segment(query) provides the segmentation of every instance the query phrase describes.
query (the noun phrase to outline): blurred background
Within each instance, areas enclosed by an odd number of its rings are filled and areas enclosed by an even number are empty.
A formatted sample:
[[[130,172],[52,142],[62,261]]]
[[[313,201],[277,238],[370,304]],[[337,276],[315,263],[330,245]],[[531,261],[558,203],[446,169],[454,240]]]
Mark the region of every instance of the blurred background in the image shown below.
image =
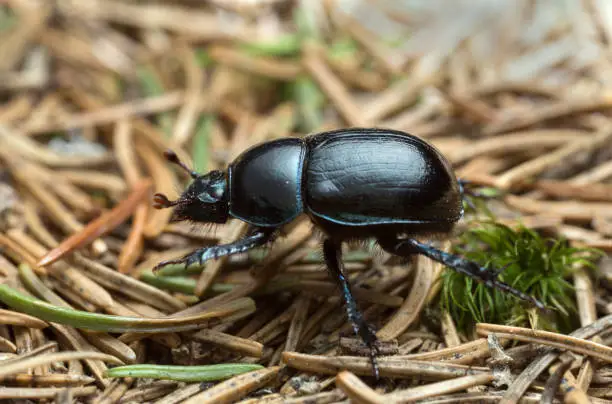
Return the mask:
[[[462,278],[452,278],[438,266],[420,260],[409,268],[385,254],[372,255],[361,247],[347,247],[347,267],[370,320],[400,347],[394,353],[418,355],[475,342],[482,355],[459,363],[482,365],[490,353],[485,339],[492,329],[473,329],[476,323],[497,322],[569,333],[612,314],[612,268],[607,253],[612,250],[612,67],[612,2],[603,0],[267,0],[0,0],[0,279],[6,284],[56,304],[101,314],[152,317],[181,313],[238,288],[227,299],[247,299],[253,279],[264,279],[251,266],[262,261],[262,252],[218,261],[191,272],[175,268],[157,277],[149,271],[158,261],[180,257],[197,247],[235,240],[247,227],[235,220],[212,229],[168,222],[172,211],[151,209],[151,192],[162,192],[175,199],[189,178],[165,161],[162,153],[170,148],[198,172],[224,168],[245,148],[267,140],[345,127],[382,127],[403,130],[426,139],[438,147],[460,175],[496,198],[471,208],[454,241],[479,262],[531,270],[538,287],[538,296],[557,311],[552,317],[517,307],[514,301],[487,294]],[[262,267],[286,270],[286,277],[257,300],[257,309],[197,337],[178,332],[135,338],[128,333],[99,340],[79,330],[72,341],[13,319],[0,326],[0,351],[11,358],[55,343],[60,351],[95,349],[137,363],[201,364],[235,360],[271,366],[280,363],[284,351],[306,351],[327,356],[350,329],[316,252],[320,244],[307,221],[298,221],[272,249],[272,257]],[[89,369],[70,362],[70,372],[82,375],[77,395],[97,397],[94,402],[177,400],[163,397],[178,388],[187,398],[200,390],[178,382],[156,381],[151,388],[129,379],[112,383],[104,377],[106,365],[98,359],[85,362]],[[282,395],[341,401],[351,394],[367,397],[369,386],[351,387],[350,379],[333,380],[334,371],[315,369],[312,381],[294,369],[279,384],[258,392],[273,401]],[[571,367],[572,390],[601,402],[610,395],[606,367],[595,370],[583,355]],[[476,388],[492,379],[471,380],[469,394],[486,392],[495,402],[504,394],[517,400],[533,383],[530,398],[539,402],[548,373],[536,383],[506,379],[510,394],[495,388]],[[48,272],[35,268],[38,259],[72,235],[63,252],[79,251],[85,256]],[[45,393],[31,380],[1,397],[53,398],[68,382],[49,384],[59,390]],[[464,237],[473,219],[485,218],[521,231],[497,230]],[[603,258],[590,266],[575,257],[576,248],[597,248]],[[599,340],[607,361],[610,326],[602,326]],[[410,379],[383,386],[376,395],[411,386]],[[473,249],[484,244],[500,254],[498,261]],[[46,364],[27,376],[64,372]],[[512,369],[518,375],[537,354],[532,348],[529,358]],[[296,378],[315,385],[314,391],[291,382]],[[266,385],[235,393],[241,398]]]

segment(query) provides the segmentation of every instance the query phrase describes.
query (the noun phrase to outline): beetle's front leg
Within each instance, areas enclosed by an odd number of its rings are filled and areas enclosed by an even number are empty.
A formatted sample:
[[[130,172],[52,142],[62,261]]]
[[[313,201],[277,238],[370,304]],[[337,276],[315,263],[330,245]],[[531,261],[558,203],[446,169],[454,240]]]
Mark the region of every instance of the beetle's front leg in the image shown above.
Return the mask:
[[[445,252],[427,244],[425,244],[413,239],[393,239],[391,240],[379,240],[381,247],[389,253],[401,256],[420,254],[429,258],[466,275],[486,285],[514,295],[522,299],[530,302],[540,309],[545,309],[545,306],[538,300],[528,295],[497,279],[500,272],[493,269],[488,269],[479,265],[460,256]]]
[[[337,283],[341,287],[346,306],[348,318],[352,324],[354,331],[370,349],[370,353],[374,374],[377,379],[379,378],[379,371],[376,356],[378,352],[378,348],[376,344],[377,340],[375,333],[365,320],[357,305],[352,293],[349,283],[344,273],[341,258],[341,245],[336,243],[329,239],[326,239],[323,244],[323,248],[324,258],[330,275]]]
[[[154,272],[168,265],[179,264],[185,264],[186,267],[196,264],[200,265],[209,260],[244,252],[263,245],[272,239],[276,229],[267,229],[255,228],[248,233],[245,237],[228,244],[205,247],[197,250],[179,259],[163,261],[153,268]]]

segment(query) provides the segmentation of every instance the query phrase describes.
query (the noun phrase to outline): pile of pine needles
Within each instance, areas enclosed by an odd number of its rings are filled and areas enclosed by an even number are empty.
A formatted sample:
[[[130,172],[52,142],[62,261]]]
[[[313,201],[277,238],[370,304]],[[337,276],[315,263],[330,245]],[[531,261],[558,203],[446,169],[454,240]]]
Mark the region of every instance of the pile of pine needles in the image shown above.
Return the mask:
[[[126,402],[273,403],[518,402],[604,402],[611,397],[612,331],[612,268],[607,254],[612,250],[612,60],[612,4],[604,1],[568,0],[393,1],[275,0],[143,1],[121,0],[4,0],[0,6],[0,400],[108,403]],[[236,240],[247,228],[237,220],[211,229],[169,222],[171,211],[151,209],[153,191],[176,197],[190,179],[165,161],[162,153],[170,148],[199,172],[223,168],[245,148],[265,140],[351,126],[374,126],[404,130],[429,140],[445,154],[459,175],[492,197],[472,200],[454,238],[435,242],[492,268],[505,268],[500,278],[546,303],[550,310],[543,313],[418,256],[408,263],[364,245],[347,247],[346,268],[361,308],[383,342],[379,382],[372,377],[369,357],[347,322],[340,295],[323,267],[317,236],[308,220],[299,219],[269,248],[206,263],[203,267],[151,269],[160,261],[180,257],[198,247]]]

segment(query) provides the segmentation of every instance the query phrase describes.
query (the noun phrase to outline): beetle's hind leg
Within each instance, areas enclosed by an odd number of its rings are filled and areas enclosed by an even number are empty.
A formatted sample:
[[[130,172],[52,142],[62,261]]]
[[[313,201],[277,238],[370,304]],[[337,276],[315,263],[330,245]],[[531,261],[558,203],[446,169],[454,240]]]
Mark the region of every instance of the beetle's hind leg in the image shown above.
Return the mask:
[[[255,228],[248,232],[246,236],[231,243],[206,247],[196,250],[180,259],[163,261],[153,268],[153,273],[165,266],[183,264],[187,267],[197,264],[200,265],[209,260],[244,252],[263,245],[271,240],[276,230],[275,228]]]
[[[378,239],[379,243],[384,250],[392,254],[403,256],[418,254],[424,255],[433,260],[441,263],[476,280],[486,285],[514,295],[523,300],[528,301],[540,309],[545,309],[545,306],[538,300],[498,280],[499,270],[488,269],[464,258],[438,249],[430,245],[425,244],[413,239]]]
[[[365,320],[357,305],[352,293],[350,285],[344,273],[341,258],[342,253],[341,248],[341,244],[335,242],[330,239],[325,239],[323,246],[324,259],[330,275],[334,280],[341,287],[346,307],[348,319],[352,324],[355,334],[357,334],[369,348],[374,374],[377,379],[379,378],[379,371],[376,356],[378,352],[377,339],[374,331]]]

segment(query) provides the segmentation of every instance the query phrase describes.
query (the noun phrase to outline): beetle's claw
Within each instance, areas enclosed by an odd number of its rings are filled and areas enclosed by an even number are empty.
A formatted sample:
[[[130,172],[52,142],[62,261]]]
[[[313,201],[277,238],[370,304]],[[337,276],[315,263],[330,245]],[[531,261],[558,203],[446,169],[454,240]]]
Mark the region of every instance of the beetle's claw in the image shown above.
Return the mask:
[[[466,273],[470,276],[485,283],[489,286],[511,294],[525,301],[529,301],[538,308],[542,310],[546,310],[546,306],[541,302],[535,298],[499,280],[498,279],[499,275],[508,268],[512,264],[508,264],[498,269],[494,269],[480,268],[477,264],[473,263],[479,270],[470,270],[468,267]],[[473,274],[479,274],[476,276]]]
[[[180,260],[165,260],[167,261],[162,261],[155,266],[153,267],[152,271],[154,274],[164,267],[168,266],[169,265],[176,264],[180,263]]]
[[[186,269],[193,264],[192,259],[192,255],[191,254],[189,255],[178,259],[170,260],[166,260],[159,263],[152,269],[152,272],[155,273],[164,267],[171,265],[177,265],[184,264]]]
[[[377,357],[380,353],[380,350],[378,344],[378,340],[376,336],[376,330],[369,324],[362,319],[361,317],[359,322],[353,324],[356,332],[367,346],[370,350],[370,358],[374,377],[375,377],[377,381],[380,379],[380,375]]]
[[[539,309],[547,311],[547,307],[541,302],[537,299],[525,293],[520,291],[509,285],[503,282],[493,279],[485,282],[488,283],[492,286],[500,290],[511,294],[521,299],[522,300],[530,302]]]
[[[547,310],[545,305],[541,302],[535,298],[525,293],[520,291],[509,285],[503,282],[498,280],[499,275],[505,271],[511,264],[510,262],[502,267],[495,269],[486,269],[485,267],[485,272],[489,274],[487,278],[484,283],[490,283],[490,285],[500,290],[504,291],[513,295],[523,300],[531,302],[534,305],[539,309],[543,310]]]
[[[201,259],[201,255],[196,253],[193,253],[186,257],[185,262],[186,268],[191,266],[195,264],[197,264],[201,266],[202,262]]]
[[[179,259],[173,260],[169,260],[163,261],[157,264],[152,270],[153,273],[155,273],[165,266],[171,265],[175,265],[184,264],[184,268],[186,269],[191,266],[195,264],[202,266],[204,261],[201,254],[195,252]]]

